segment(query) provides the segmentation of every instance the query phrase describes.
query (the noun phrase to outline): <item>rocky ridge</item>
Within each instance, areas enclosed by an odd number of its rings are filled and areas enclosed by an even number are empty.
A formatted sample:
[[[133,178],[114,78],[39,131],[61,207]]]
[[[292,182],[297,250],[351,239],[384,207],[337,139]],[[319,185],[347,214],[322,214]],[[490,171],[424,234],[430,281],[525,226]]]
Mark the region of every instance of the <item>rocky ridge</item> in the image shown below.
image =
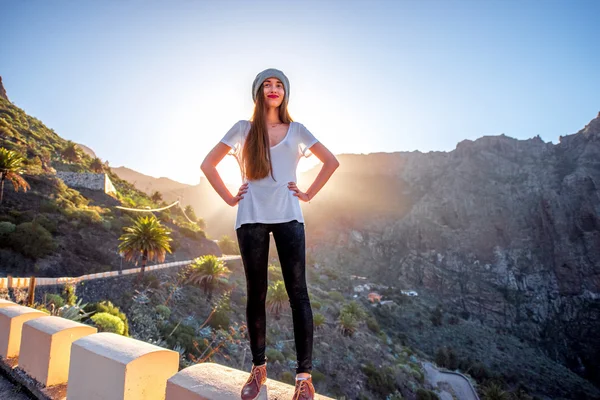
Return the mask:
[[[365,274],[365,265],[371,277],[407,287],[428,288],[447,309],[489,325],[500,328],[538,345],[550,356],[600,386],[600,338],[594,333],[600,330],[600,135],[600,114],[577,133],[561,137],[559,144],[546,143],[538,137],[520,141],[504,135],[461,141],[452,152],[372,154],[364,156],[340,156],[340,176],[336,177],[338,183],[352,175],[352,191],[377,199],[385,206],[372,209],[362,206],[354,216],[333,211],[336,200],[340,205],[343,187],[334,180],[315,207],[328,210],[318,214],[321,227],[312,229],[313,244],[323,257],[342,264],[353,273]],[[342,207],[346,212],[354,201],[349,195]],[[387,181],[387,185],[378,184],[374,178]],[[309,209],[306,214],[309,229],[311,214]]]

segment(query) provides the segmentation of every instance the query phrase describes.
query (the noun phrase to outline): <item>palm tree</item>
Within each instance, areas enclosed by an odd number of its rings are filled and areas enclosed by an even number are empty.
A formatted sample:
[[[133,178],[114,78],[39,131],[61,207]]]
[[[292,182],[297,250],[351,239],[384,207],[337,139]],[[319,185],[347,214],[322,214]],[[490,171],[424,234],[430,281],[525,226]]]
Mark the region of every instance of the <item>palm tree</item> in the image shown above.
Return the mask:
[[[137,266],[137,257],[141,255],[142,259],[141,271],[138,279],[142,278],[145,271],[146,264],[148,259],[163,262],[167,252],[172,253],[169,242],[173,239],[169,238],[170,233],[153,214],[145,217],[138,217],[132,226],[124,227],[125,233],[119,239],[121,242],[118,247],[119,251],[123,253],[126,260],[131,261],[136,260]]]
[[[358,322],[362,320],[366,317],[366,313],[364,309],[360,304],[355,301],[351,301],[343,306],[341,310],[341,313],[346,313],[352,316]]]
[[[225,285],[228,281],[227,277],[232,272],[225,266],[224,262],[213,255],[207,255],[195,259],[187,272],[187,282],[201,287],[207,296],[207,301],[211,301],[214,289],[221,285]]]
[[[151,199],[154,203],[158,203],[163,200],[162,194],[158,191],[156,191],[151,195]]]
[[[79,161],[80,157],[79,150],[76,143],[73,142],[69,140],[65,146],[62,151],[62,155],[65,160],[72,163],[75,162]]]
[[[95,172],[98,173],[99,173],[103,172],[104,168],[104,164],[102,162],[100,158],[96,157],[91,161],[90,165],[90,169]]]
[[[509,393],[505,392],[499,384],[495,382],[489,382],[486,386],[482,388],[483,399],[488,400],[509,400]]]
[[[485,400],[509,400],[509,394],[505,391],[502,388],[498,383],[492,382],[485,386],[482,390],[483,394],[482,399]]]
[[[338,326],[342,334],[346,336],[352,336],[355,331],[356,331],[357,327],[357,322],[353,315],[348,313],[341,313],[338,322]]]
[[[22,163],[25,159],[22,155],[14,151],[4,148],[0,148],[0,204],[2,204],[3,198],[4,183],[6,179],[10,180],[16,192],[17,191],[22,188],[25,193],[30,188],[29,184],[20,176],[23,171]]]
[[[270,312],[274,314],[275,319],[279,319],[281,312],[288,302],[288,296],[283,280],[278,280],[269,286],[267,296],[266,303],[268,308]]]
[[[325,325],[326,319],[324,315],[320,313],[315,313],[313,317],[313,321],[315,330],[321,330],[323,329]]]

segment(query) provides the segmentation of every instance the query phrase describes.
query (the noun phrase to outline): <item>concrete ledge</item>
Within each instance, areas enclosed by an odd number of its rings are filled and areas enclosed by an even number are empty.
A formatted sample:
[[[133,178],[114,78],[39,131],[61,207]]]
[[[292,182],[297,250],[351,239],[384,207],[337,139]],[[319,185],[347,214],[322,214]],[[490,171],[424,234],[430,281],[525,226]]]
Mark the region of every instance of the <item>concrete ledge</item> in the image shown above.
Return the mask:
[[[249,372],[245,372],[232,368],[213,363],[202,363],[184,369],[175,375],[167,381],[166,400],[239,400],[242,387],[249,376]],[[264,387],[256,400],[272,400],[291,399],[294,392],[294,386],[273,380],[267,379],[265,391]],[[316,394],[315,400],[334,400],[334,399]]]
[[[0,299],[0,308],[8,307],[9,306],[13,306],[17,305],[17,304],[13,302],[8,300]]]
[[[179,353],[133,339],[110,333],[99,333],[84,337],[74,342],[73,341],[67,388],[67,399],[72,400],[165,400],[166,381],[178,371],[179,361]]]
[[[48,317],[46,313],[28,307],[16,305],[0,308],[0,356],[6,358],[17,357],[19,353],[21,341],[22,327],[24,323],[30,320],[42,317]]]
[[[97,328],[54,316],[24,322],[22,333],[22,338],[19,359],[19,367],[45,386],[51,386],[66,383],[68,378],[72,343],[82,337],[97,333]]]

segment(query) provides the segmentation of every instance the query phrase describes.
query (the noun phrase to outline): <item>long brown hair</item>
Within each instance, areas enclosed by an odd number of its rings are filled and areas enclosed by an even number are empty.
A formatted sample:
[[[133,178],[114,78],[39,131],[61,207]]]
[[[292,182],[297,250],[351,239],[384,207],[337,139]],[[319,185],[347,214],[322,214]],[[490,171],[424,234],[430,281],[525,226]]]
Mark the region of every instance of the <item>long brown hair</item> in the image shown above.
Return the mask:
[[[261,85],[254,109],[253,115],[251,119],[251,127],[243,148],[241,165],[243,170],[243,174],[250,180],[258,180],[264,178],[269,175],[275,180],[273,176],[269,139],[266,118],[266,107],[262,85]],[[292,120],[287,109],[287,93],[282,103],[279,108],[279,117],[283,124],[290,124]]]

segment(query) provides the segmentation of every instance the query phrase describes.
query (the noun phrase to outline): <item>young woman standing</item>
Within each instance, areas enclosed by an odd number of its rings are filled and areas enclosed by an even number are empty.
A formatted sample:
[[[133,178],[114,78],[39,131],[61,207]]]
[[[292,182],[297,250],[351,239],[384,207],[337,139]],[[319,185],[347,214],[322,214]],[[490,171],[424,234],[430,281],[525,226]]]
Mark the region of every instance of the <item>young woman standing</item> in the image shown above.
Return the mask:
[[[274,238],[292,311],[294,334],[297,357],[296,380],[294,400],[308,400],[314,398],[314,388],[311,381],[313,337],[313,316],[307,290],[305,271],[305,233],[303,216],[299,201],[308,202],[318,193],[339,165],[334,155],[301,124],[292,121],[287,109],[290,90],[289,80],[279,69],[267,69],[256,76],[252,86],[252,94],[255,105],[252,119],[238,121],[208,154],[200,167],[211,185],[227,204],[238,207],[235,227],[246,277],[247,291],[247,303],[246,314],[253,363],[250,375],[241,392],[241,398],[245,400],[256,399],[267,378],[265,349],[266,329],[266,315],[265,304],[268,286],[267,274],[270,232]],[[243,182],[235,197],[229,192],[216,170],[216,166],[228,154],[234,155],[240,166]],[[296,186],[296,170],[298,162],[302,156],[308,157],[312,152],[324,165],[313,183],[304,193]]]

